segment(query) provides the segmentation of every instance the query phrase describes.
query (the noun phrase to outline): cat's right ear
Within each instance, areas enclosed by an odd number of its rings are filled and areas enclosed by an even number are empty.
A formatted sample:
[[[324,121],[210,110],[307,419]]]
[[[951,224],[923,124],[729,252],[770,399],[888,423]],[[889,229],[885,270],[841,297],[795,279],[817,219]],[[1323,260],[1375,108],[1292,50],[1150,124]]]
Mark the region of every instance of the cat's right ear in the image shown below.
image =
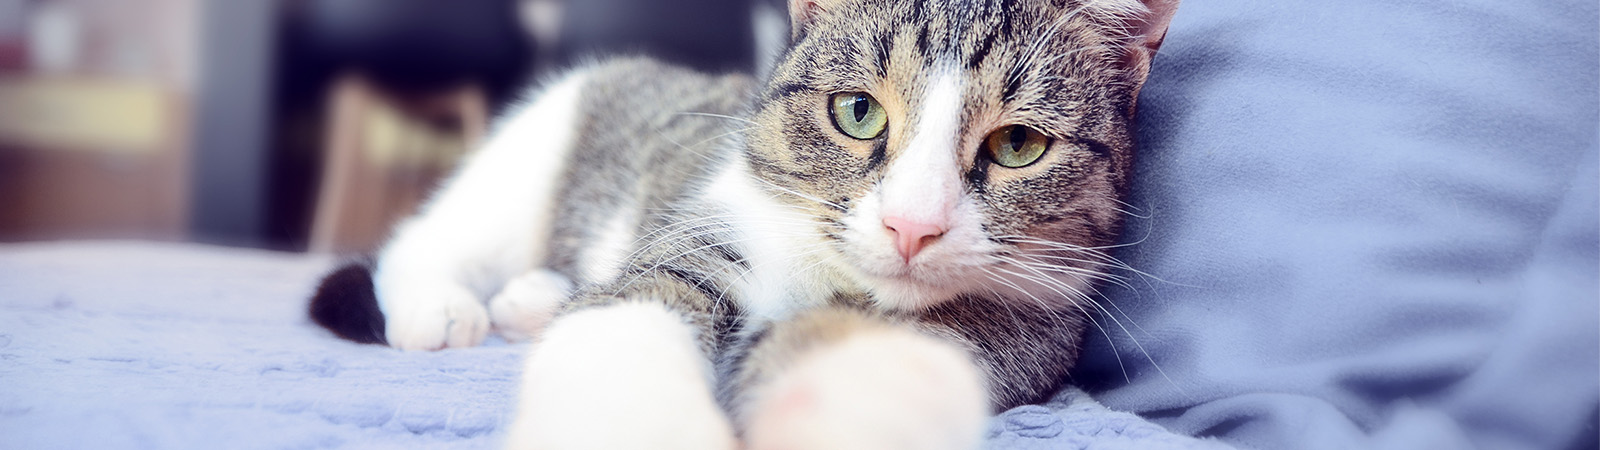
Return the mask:
[[[815,21],[819,15],[831,8],[837,6],[842,0],[788,0],[788,7],[790,19],[791,42],[797,41]]]

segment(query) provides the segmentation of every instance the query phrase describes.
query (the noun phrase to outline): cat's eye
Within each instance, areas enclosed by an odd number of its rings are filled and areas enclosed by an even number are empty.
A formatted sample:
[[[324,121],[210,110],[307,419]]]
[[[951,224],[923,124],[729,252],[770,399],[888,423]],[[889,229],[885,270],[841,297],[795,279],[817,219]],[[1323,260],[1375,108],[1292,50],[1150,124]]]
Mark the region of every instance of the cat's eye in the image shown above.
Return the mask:
[[[1010,125],[991,132],[984,140],[984,146],[996,163],[1009,168],[1019,168],[1031,164],[1039,159],[1048,147],[1049,139],[1040,132],[1030,127],[1019,125]]]
[[[883,132],[887,124],[887,116],[882,107],[875,99],[865,93],[857,92],[833,94],[830,100],[830,113],[836,126],[845,134],[854,138],[863,140],[876,138]]]

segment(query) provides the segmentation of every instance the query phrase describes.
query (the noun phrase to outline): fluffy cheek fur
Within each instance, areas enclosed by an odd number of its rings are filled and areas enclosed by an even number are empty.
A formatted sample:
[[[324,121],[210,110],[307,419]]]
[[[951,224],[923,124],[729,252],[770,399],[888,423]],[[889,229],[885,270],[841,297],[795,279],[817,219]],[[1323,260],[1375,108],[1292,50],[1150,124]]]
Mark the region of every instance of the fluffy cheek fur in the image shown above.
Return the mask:
[[[1058,173],[1018,181],[994,183],[981,195],[992,210],[1013,212],[990,215],[985,227],[993,240],[1004,243],[994,255],[992,265],[987,271],[990,288],[1008,297],[1044,301],[1039,299],[1084,300],[1091,292],[1092,280],[1100,277],[1116,264],[1106,253],[1106,246],[1112,244],[1120,226],[1121,206],[1113,195],[1116,190],[1113,181],[1117,175],[1102,159],[1093,170],[1074,169],[1061,165],[1051,168],[1051,172],[1079,172],[1079,176],[1071,177]]]

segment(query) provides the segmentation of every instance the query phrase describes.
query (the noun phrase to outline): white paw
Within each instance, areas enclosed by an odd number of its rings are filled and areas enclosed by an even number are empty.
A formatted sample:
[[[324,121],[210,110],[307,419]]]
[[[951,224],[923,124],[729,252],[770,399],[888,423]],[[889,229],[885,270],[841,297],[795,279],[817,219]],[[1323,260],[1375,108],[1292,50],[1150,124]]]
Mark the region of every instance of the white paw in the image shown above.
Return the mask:
[[[382,299],[386,325],[386,337],[391,346],[404,350],[437,350],[449,347],[467,347],[479,345],[487,334],[490,322],[487,311],[474,294],[464,287],[451,283],[440,282],[436,283],[408,283],[384,291]]]
[[[731,425],[713,398],[710,388],[709,364],[697,346],[693,330],[676,315],[658,304],[626,304],[572,313],[553,322],[533,348],[524,371],[517,416],[508,433],[506,448],[551,450],[670,449],[693,450],[733,450],[737,445]]]
[[[978,448],[988,416],[987,396],[978,370],[965,353],[951,345],[903,330],[865,332],[834,345],[811,352],[759,393],[746,425],[746,448],[753,450],[839,450],[862,449],[970,450]]]
[[[551,319],[561,303],[567,299],[572,290],[572,284],[566,277],[548,270],[531,271],[511,280],[490,300],[488,308],[494,328],[507,340],[516,341],[528,340],[537,335]]]

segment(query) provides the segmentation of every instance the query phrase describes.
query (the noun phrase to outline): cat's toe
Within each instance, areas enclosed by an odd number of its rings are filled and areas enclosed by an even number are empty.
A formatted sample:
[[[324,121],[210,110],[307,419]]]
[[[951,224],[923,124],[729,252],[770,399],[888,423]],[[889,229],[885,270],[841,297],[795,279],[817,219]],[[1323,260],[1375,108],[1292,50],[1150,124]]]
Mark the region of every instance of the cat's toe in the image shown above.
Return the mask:
[[[398,298],[386,305],[386,337],[391,346],[404,350],[432,351],[450,347],[467,347],[479,345],[488,333],[490,323],[487,310],[470,291],[461,286],[440,284],[429,286],[412,286],[393,294]]]
[[[828,348],[815,350],[764,390],[746,422],[747,448],[751,450],[786,449],[931,449],[970,450],[978,447],[988,415],[987,396],[975,365],[965,353],[951,345],[906,331],[886,331],[854,336]]]
[[[571,282],[565,277],[549,270],[535,270],[513,279],[489,302],[489,311],[493,326],[507,340],[518,341],[531,339],[550,321],[559,305],[569,296],[572,289]]]

